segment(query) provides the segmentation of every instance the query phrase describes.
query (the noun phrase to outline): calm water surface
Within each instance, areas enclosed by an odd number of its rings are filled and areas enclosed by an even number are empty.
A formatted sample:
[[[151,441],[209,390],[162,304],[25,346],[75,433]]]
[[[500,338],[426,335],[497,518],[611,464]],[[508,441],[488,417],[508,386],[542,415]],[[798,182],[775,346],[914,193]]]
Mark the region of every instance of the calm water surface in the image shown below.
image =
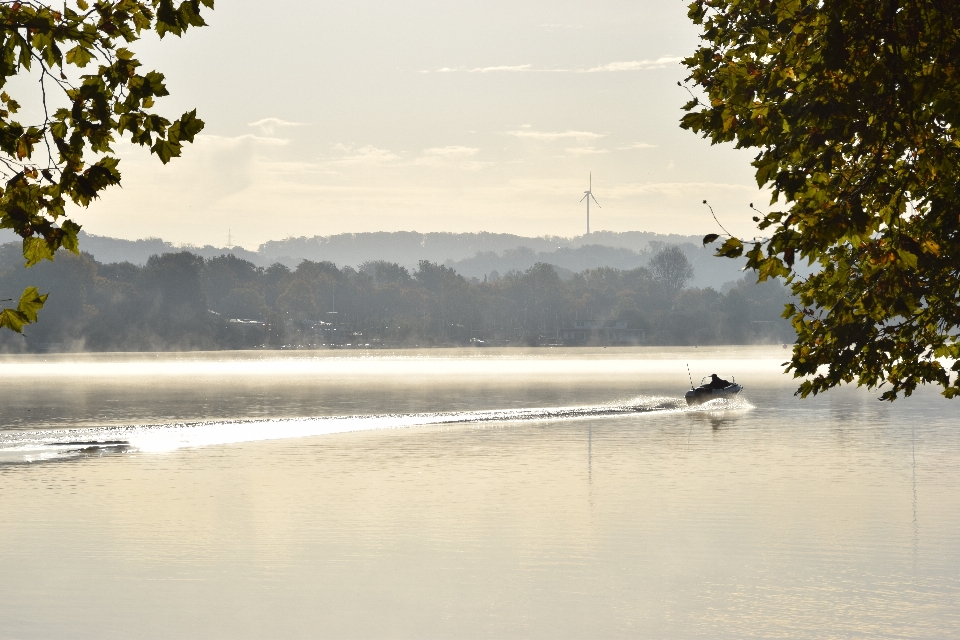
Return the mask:
[[[890,406],[874,400],[877,394],[848,388],[805,402],[792,397],[794,382],[778,372],[787,353],[779,348],[641,349],[266,353],[11,358],[0,363],[0,638],[473,638],[940,638],[960,636],[960,406],[928,390]],[[687,411],[682,401],[688,361],[695,377],[715,372],[747,385],[743,401]]]

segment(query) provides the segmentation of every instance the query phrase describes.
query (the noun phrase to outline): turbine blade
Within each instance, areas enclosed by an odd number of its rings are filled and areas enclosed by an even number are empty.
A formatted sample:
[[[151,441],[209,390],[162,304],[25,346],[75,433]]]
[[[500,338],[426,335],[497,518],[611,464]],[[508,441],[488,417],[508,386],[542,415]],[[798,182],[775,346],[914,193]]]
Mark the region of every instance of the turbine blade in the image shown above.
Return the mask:
[[[601,208],[595,197],[594,197],[592,193],[591,192],[590,196],[593,200],[599,209],[600,208]]]
[[[581,198],[580,202],[584,202],[582,201],[587,198],[589,195],[590,194],[585,194],[583,198]]]

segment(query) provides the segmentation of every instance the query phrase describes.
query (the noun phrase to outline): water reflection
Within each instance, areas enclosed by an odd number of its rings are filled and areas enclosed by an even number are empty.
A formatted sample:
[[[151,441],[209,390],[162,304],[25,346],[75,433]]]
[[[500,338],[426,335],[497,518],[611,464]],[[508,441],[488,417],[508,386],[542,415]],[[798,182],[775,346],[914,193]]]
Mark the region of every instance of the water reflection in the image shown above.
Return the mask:
[[[743,408],[735,407],[728,410],[697,412],[691,415],[691,425],[698,424],[708,425],[713,431],[719,431],[723,428],[729,428],[736,424],[736,423],[742,415]]]
[[[925,391],[904,404],[887,405],[854,388],[803,403],[792,396],[793,382],[777,378],[750,380],[749,409],[687,411],[662,399],[678,399],[686,386],[684,360],[659,360],[662,372],[618,354],[604,378],[597,354],[589,354],[591,375],[575,377],[580,361],[565,355],[528,363],[482,374],[459,363],[460,380],[421,373],[398,381],[373,371],[351,381],[281,375],[266,386],[238,377],[194,377],[175,408],[152,405],[153,430],[191,445],[152,453],[144,447],[106,454],[132,437],[85,437],[82,430],[140,424],[139,386],[110,382],[111,424],[89,424],[103,405],[93,385],[78,381],[82,417],[55,434],[45,421],[3,433],[6,442],[32,438],[86,450],[65,462],[0,466],[0,567],[0,635],[7,637],[544,637],[886,637],[919,638],[952,637],[960,626],[960,501],[960,442],[950,404]],[[210,421],[210,408],[228,397],[249,408],[268,395],[277,415],[231,415]],[[455,413],[500,412],[501,420],[398,423],[415,415],[435,418]],[[272,428],[307,417],[305,437],[263,440]],[[655,410],[611,412],[643,396]],[[731,362],[716,369],[763,372],[766,365]],[[550,414],[556,407],[590,407],[594,413]],[[332,429],[380,421],[392,429]],[[247,429],[256,441],[222,444]],[[185,416],[201,429],[170,426]],[[185,383],[169,381],[159,388],[183,389]]]

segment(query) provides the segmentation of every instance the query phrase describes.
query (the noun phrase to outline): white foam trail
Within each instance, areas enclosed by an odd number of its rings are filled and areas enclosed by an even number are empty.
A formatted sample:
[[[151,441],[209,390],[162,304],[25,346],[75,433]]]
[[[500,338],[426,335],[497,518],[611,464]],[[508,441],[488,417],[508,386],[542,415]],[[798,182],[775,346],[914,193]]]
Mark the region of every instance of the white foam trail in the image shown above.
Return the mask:
[[[184,448],[326,435],[371,430],[447,424],[469,424],[502,422],[556,421],[636,414],[656,414],[686,412],[721,411],[753,408],[748,402],[740,398],[732,400],[717,399],[695,407],[687,407],[682,399],[660,397],[640,397],[627,402],[591,406],[536,408],[412,414],[393,414],[281,419],[220,421],[0,433],[0,462],[37,461],[114,451],[164,452]]]

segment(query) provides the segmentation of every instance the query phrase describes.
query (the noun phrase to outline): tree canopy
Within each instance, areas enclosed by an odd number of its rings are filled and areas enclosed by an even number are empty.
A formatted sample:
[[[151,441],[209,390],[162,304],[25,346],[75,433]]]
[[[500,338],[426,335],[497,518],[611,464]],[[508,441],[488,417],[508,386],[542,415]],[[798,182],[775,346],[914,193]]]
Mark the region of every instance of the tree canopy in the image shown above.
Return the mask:
[[[203,26],[202,7],[213,9],[213,0],[187,0],[176,4],[173,0],[77,0],[57,6],[31,1],[0,2],[0,178],[0,228],[11,229],[23,238],[23,256],[28,267],[46,259],[51,260],[61,247],[77,254],[80,225],[67,217],[68,202],[86,208],[104,189],[120,183],[119,161],[110,145],[127,134],[133,143],[146,147],[164,163],[181,154],[182,144],[191,142],[204,125],[193,109],[172,122],[152,110],[156,99],[168,94],[163,73],[143,70],[133,51],[123,46],[136,42],[144,32],[153,30],[162,38],[168,34],[180,36],[189,28]],[[23,325],[34,321],[46,298],[35,286],[24,289],[16,308],[0,309],[0,325],[21,332]],[[7,92],[9,82],[20,75],[38,81],[28,103],[39,116],[38,122],[24,124],[15,119],[22,103]]]
[[[98,262],[88,253],[63,255],[24,271],[17,244],[0,245],[0,288],[22,288],[28,279],[51,294],[41,322],[25,327],[22,335],[0,333],[0,352],[50,349],[113,351],[211,349],[271,347],[319,348],[360,344],[381,347],[460,345],[633,344],[667,345],[781,343],[793,332],[788,322],[778,316],[790,294],[780,282],[753,283],[749,278],[727,283],[720,292],[712,288],[673,289],[645,268],[622,270],[605,267],[560,275],[552,265],[539,262],[523,272],[512,270],[498,278],[467,278],[446,266],[422,260],[413,268],[382,260],[366,262],[354,268],[325,261],[303,261],[292,269],[279,263],[265,268],[228,254],[205,259],[186,251],[152,256],[144,265]]]
[[[702,28],[702,45],[684,62],[691,72],[687,80],[706,95],[686,103],[682,126],[712,140],[758,151],[753,161],[758,185],[772,190],[771,211],[753,218],[770,236],[751,243],[729,236],[718,250],[719,256],[746,257],[761,279],[784,277],[799,301],[786,309],[798,336],[787,369],[805,378],[797,392],[804,397],[852,381],[870,388],[888,386],[881,397],[888,400],[913,393],[918,384],[937,383],[948,398],[960,394],[958,329],[960,325],[960,156],[960,4],[944,0],[699,0],[689,4],[689,17]],[[800,258],[814,266],[813,274],[802,278],[793,267]],[[710,233],[704,243],[718,239]]]
[[[679,291],[695,276],[693,267],[680,248],[675,245],[671,245],[660,250],[651,260],[650,267],[654,277],[664,285],[668,290]]]

